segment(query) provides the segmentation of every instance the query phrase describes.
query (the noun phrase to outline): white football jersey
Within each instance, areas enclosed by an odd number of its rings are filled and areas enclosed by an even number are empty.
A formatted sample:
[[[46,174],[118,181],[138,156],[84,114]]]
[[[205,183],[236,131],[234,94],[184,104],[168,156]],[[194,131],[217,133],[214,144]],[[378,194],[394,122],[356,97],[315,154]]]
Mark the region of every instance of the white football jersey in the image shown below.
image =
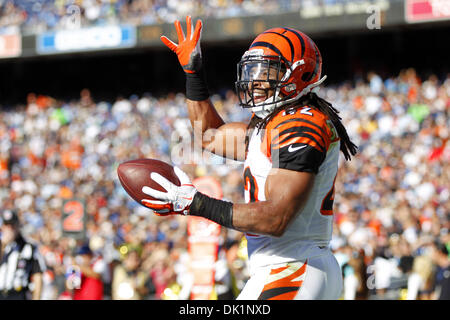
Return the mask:
[[[305,205],[291,222],[284,234],[280,237],[252,234],[246,234],[249,258],[251,269],[267,265],[299,260],[314,256],[319,246],[327,246],[332,238],[333,215],[334,183],[337,172],[340,147],[340,141],[332,122],[321,112],[315,109],[307,107],[302,107],[295,111],[281,111],[267,124],[266,129],[254,129],[250,138],[244,166],[245,202],[266,201],[265,188],[266,180],[272,168],[281,168],[290,170],[311,172],[316,174],[313,187]]]

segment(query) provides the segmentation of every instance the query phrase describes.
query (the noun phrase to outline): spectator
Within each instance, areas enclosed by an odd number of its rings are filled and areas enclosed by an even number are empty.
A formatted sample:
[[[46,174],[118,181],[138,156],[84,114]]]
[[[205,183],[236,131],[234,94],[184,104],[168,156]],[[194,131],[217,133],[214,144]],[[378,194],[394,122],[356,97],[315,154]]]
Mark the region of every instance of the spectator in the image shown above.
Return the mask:
[[[430,300],[430,295],[432,294],[433,278],[433,265],[431,259],[428,255],[420,255],[414,258],[412,274],[408,277],[408,300]]]
[[[443,300],[450,300],[450,258],[448,248],[443,243],[438,242],[433,244],[432,258],[436,265],[437,270],[436,271],[435,283],[436,289],[436,299]]]
[[[229,249],[237,246],[238,242],[236,240],[232,240],[226,242],[224,246],[220,249],[218,255],[218,259],[215,265],[215,290],[218,300],[234,300],[237,296],[234,291],[235,282],[233,275],[231,271],[231,267],[227,258],[232,252],[229,251]]]
[[[86,244],[80,247],[75,258],[75,262],[74,267],[79,269],[81,272],[81,284],[80,288],[74,288],[73,296],[73,300],[103,300],[103,285],[102,276],[105,271],[106,266],[101,256],[95,256],[88,245]]]
[[[19,218],[15,212],[10,210],[3,210],[1,217],[2,222],[1,227],[0,256],[0,300],[30,300],[28,299],[38,300],[41,298],[42,286],[42,275],[46,269],[45,265],[36,245],[30,242],[24,238],[19,229],[20,225]]]
[[[141,260],[139,248],[132,247],[128,248],[123,246],[127,252],[124,255],[122,263],[116,266],[113,273],[112,290],[112,300],[142,300],[149,292],[149,275],[140,269]]]
[[[365,264],[364,257],[364,251],[361,250],[361,252],[353,251],[352,247],[347,246],[348,262],[344,263],[342,267],[344,280],[344,300],[365,300],[368,298],[367,275],[367,268]]]

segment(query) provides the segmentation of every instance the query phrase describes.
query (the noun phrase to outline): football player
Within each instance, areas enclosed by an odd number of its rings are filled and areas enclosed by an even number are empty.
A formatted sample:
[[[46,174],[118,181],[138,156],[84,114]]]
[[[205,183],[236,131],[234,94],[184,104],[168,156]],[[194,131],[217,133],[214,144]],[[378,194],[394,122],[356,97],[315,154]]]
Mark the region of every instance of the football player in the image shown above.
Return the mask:
[[[210,100],[203,69],[200,45],[202,22],[198,20],[194,29],[190,16],[186,18],[187,32],[185,36],[179,20],[175,22],[178,39],[178,45],[162,35],[161,40],[177,55],[186,76],[186,88],[187,106],[191,123],[196,129],[195,135],[202,137],[202,145],[204,149],[222,156],[244,161],[245,203],[234,203],[213,199],[197,191],[186,174],[175,166],[175,171],[181,182],[181,186],[176,186],[157,173],[152,173],[150,177],[168,191],[162,192],[145,186],[142,191],[157,200],[143,200],[144,204],[160,215],[179,214],[202,216],[224,226],[244,232],[247,238],[250,270],[251,276],[237,299],[336,299],[340,297],[342,286],[341,270],[329,247],[332,234],[334,187],[338,166],[339,149],[348,161],[356,152],[357,148],[350,140],[336,110],[312,90],[325,80],[321,76],[321,55],[315,43],[305,34],[292,28],[276,28],[268,30],[258,35],[238,63],[236,89],[241,106],[252,112],[250,123],[224,123]],[[194,126],[195,122],[202,124]]]

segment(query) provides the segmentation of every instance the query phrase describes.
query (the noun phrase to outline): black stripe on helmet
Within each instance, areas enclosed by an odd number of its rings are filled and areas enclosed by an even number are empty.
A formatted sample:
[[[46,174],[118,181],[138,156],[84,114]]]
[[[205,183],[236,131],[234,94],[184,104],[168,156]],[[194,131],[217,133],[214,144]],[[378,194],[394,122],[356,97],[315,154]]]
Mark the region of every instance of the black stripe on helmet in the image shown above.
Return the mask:
[[[296,30],[289,28],[283,28],[286,30],[290,31],[296,35],[299,40],[301,44],[302,51],[301,54],[301,58],[303,58],[305,51],[305,42],[303,38]]]
[[[280,50],[270,43],[266,42],[255,42],[249,47],[252,48],[256,46],[259,46],[266,47],[277,53],[277,54],[285,59],[280,51]]]
[[[279,33],[272,31],[269,31],[262,33],[265,34],[269,33],[278,35],[284,38],[288,43],[290,47],[291,55],[291,62],[293,62],[294,58],[294,47],[291,40],[287,37],[280,33]]]
[[[317,75],[318,73],[320,59],[318,49],[314,43],[313,42],[313,46],[315,53],[315,68],[313,73],[311,77],[311,79]]]
[[[311,72],[305,72],[302,76],[302,80],[306,82],[307,82],[314,78],[318,72],[319,66],[319,53],[317,48],[314,43],[312,43],[311,44],[314,49],[315,55],[315,67],[313,71]],[[312,42],[312,40],[310,41]]]

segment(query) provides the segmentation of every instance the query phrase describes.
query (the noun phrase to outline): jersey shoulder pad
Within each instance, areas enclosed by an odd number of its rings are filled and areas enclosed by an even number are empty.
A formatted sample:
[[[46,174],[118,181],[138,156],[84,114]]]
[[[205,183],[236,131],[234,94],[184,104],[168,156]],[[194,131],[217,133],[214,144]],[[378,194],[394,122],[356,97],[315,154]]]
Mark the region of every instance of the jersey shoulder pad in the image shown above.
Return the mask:
[[[322,152],[326,153],[331,142],[332,135],[328,122],[332,123],[325,114],[318,110],[307,106],[290,111],[281,111],[271,119],[266,128],[268,141],[270,144],[270,149],[279,149],[293,144],[304,145],[308,145]]]

